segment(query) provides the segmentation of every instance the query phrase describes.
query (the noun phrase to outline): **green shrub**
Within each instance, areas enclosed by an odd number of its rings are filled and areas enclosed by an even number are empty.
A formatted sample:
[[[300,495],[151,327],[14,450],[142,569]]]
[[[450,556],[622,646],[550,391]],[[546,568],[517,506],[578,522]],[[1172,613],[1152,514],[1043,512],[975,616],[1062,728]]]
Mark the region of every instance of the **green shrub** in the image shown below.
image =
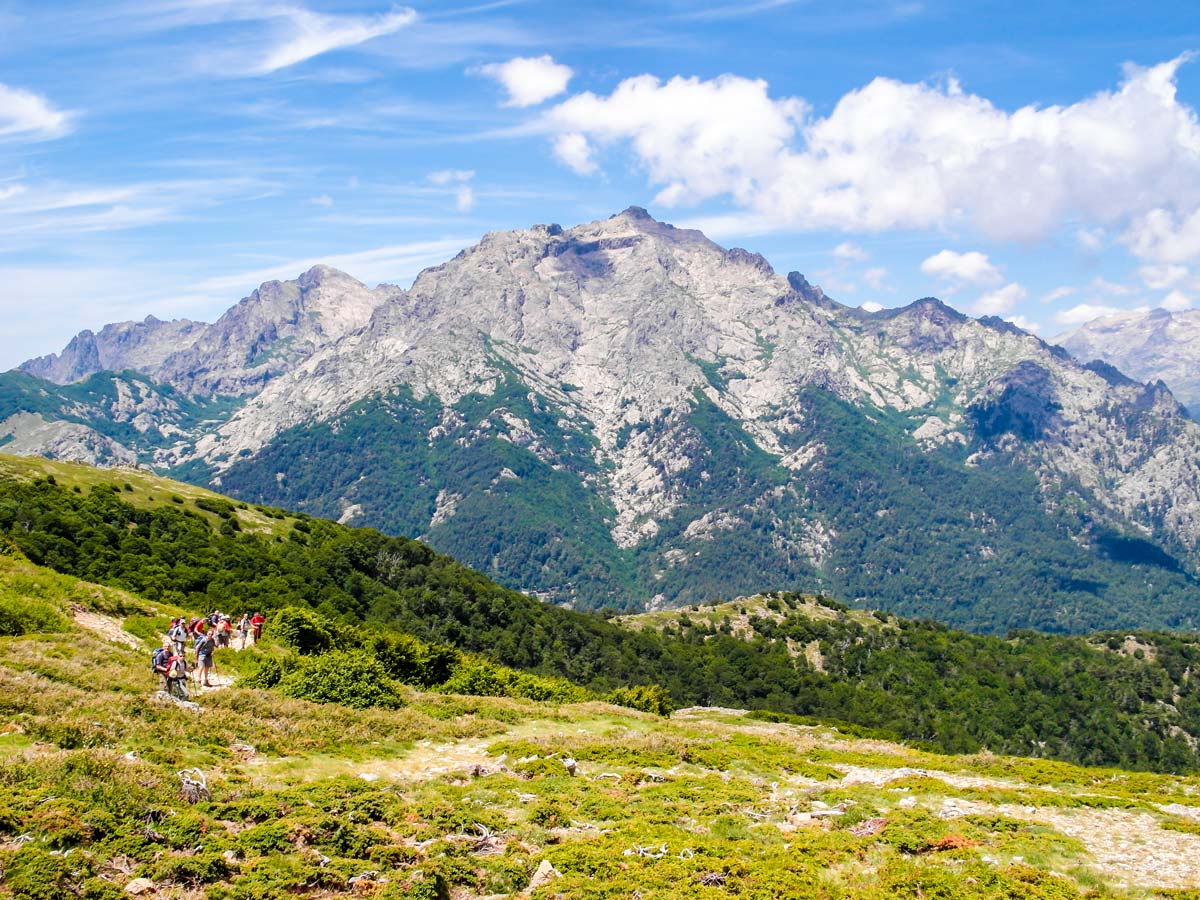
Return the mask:
[[[537,701],[566,703],[581,702],[589,698],[587,691],[564,679],[533,675],[526,673],[518,673],[511,681],[507,696],[518,697]]]
[[[373,707],[396,708],[403,704],[385,668],[377,659],[361,651],[331,651],[320,656],[300,660],[296,669],[283,676],[279,683],[279,689],[284,695],[324,703],[339,703],[358,709]]]
[[[289,838],[290,826],[286,820],[276,819],[251,827],[237,836],[237,845],[249,855],[264,855],[292,850]]]
[[[364,647],[377,658],[393,678],[406,683],[427,687],[441,684],[449,678],[455,666],[460,663],[461,654],[451,647],[426,643],[408,634],[373,634],[364,641]]]
[[[80,855],[59,856],[38,848],[26,847],[9,855],[3,862],[3,881],[11,892],[12,900],[57,900],[77,894],[80,882],[90,874],[90,863]]]
[[[439,875],[418,871],[396,875],[379,896],[380,900],[449,900],[449,893],[445,880]]]
[[[15,636],[38,633],[62,633],[70,630],[70,622],[49,604],[17,596],[0,595],[0,636]]]
[[[614,704],[662,716],[670,716],[675,709],[670,693],[660,685],[639,685],[618,688],[609,693],[604,699]]]
[[[569,822],[569,817],[563,805],[554,799],[543,799],[530,809],[528,819],[532,823],[546,828],[561,827],[566,826]]]
[[[25,560],[25,557],[15,542],[7,535],[0,534],[0,557],[6,557],[19,560]]]
[[[223,518],[228,518],[232,516],[235,508],[233,504],[224,500],[213,498],[201,497],[194,501],[197,508],[213,513]]]
[[[167,857],[155,864],[150,877],[157,882],[165,882],[194,888],[201,885],[220,881],[228,877],[232,871],[230,864],[219,854],[209,852],[189,856]]]
[[[507,696],[515,673],[485,661],[475,660],[459,666],[443,686],[444,692],[477,696]]]
[[[256,670],[242,678],[240,682],[241,687],[264,689],[269,689],[277,686],[287,672],[294,668],[291,660],[282,660],[271,657],[263,657],[260,661]]]
[[[272,618],[269,627],[270,632],[282,642],[303,654],[310,655],[322,653],[333,647],[333,636],[331,631],[317,615],[307,610],[296,607],[284,607],[276,612]]]

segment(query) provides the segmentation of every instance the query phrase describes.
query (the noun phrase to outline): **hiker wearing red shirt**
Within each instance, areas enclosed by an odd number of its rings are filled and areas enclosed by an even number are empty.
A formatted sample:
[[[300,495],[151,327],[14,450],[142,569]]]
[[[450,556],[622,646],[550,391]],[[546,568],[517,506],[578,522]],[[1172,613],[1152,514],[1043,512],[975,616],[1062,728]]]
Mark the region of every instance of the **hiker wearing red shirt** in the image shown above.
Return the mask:
[[[250,625],[254,643],[257,644],[261,638],[262,629],[266,618],[260,613],[256,612],[250,620]]]

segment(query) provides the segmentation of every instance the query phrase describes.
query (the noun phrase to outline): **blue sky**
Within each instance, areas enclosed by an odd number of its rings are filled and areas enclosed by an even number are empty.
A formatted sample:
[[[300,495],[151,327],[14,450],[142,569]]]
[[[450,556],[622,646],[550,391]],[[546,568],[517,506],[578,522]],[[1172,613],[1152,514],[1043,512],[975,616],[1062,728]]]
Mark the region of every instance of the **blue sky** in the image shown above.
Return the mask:
[[[572,225],[640,204],[662,220],[702,227],[720,243],[757,249],[780,271],[799,270],[843,303],[894,306],[931,293],[972,314],[1002,314],[1049,337],[1103,311],[1200,303],[1200,58],[1200,20],[1193,3],[965,3],[936,0],[819,2],[487,2],[394,4],[369,0],[136,0],[0,2],[0,369],[61,347],[78,329],[150,314],[211,320],[265,279],[293,277],[313,262],[327,261],[368,282],[408,283],[420,268],[443,261],[487,231],[547,222]]]

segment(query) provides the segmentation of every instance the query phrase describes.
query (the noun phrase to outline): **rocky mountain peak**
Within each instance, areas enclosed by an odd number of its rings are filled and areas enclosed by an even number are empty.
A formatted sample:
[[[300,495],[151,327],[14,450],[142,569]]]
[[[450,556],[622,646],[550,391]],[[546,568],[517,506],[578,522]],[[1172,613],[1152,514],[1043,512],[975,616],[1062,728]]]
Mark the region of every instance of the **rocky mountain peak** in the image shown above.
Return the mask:
[[[131,369],[146,374],[154,374],[167,357],[192,341],[209,326],[184,319],[165,322],[153,316],[148,316],[141,322],[128,321],[106,325],[98,334],[89,329],[80,331],[59,354],[50,354],[24,362],[19,368],[29,374],[60,384],[79,382],[99,372]]]
[[[1159,308],[1150,310],[1135,310],[1096,319],[1053,339],[1077,358],[1083,360],[1101,360],[1142,381],[1164,380],[1175,395],[1195,416],[1200,409],[1200,310],[1171,311]]]
[[[255,389],[309,357],[318,349],[366,325],[377,308],[400,290],[387,286],[374,290],[340,270],[324,265],[315,265],[294,280],[266,282],[221,316],[195,343],[165,360],[159,376],[193,394],[239,395]]]
[[[355,285],[365,287],[361,282],[339,269],[323,264],[318,264],[311,267],[295,280],[302,293],[327,285],[336,285],[340,286]]]

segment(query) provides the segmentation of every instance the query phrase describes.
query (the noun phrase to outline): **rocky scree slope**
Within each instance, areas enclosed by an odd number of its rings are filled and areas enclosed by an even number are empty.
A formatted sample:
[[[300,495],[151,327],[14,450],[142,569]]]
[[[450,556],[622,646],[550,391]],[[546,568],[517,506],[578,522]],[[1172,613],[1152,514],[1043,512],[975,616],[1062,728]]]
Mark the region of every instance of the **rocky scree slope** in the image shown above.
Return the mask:
[[[1081,360],[1101,360],[1138,379],[1164,382],[1195,417],[1200,411],[1200,310],[1169,311],[1160,308],[1126,312],[1093,320],[1073,331],[1062,334],[1053,339]]]
[[[224,420],[195,426],[170,447],[126,448],[141,458],[240,496],[421,536],[511,585],[559,602],[632,608],[686,602],[774,587],[811,587],[989,631],[1030,624],[1061,630],[1194,623],[1199,596],[1192,578],[1200,535],[1200,431],[1163,385],[1140,385],[1103,366],[1088,366],[999,319],[969,319],[931,298],[875,315],[839,305],[797,274],[781,277],[757,254],[723,249],[695,231],[674,228],[633,207],[611,218],[566,230],[554,225],[489,235],[446,264],[421,273],[410,290],[365,287],[331,270],[313,270],[327,294],[298,283],[268,285],[233,309],[187,350],[171,353],[154,374],[194,399],[243,392]],[[23,452],[38,452],[36,439],[9,425]],[[314,295],[327,302],[300,316]]]

